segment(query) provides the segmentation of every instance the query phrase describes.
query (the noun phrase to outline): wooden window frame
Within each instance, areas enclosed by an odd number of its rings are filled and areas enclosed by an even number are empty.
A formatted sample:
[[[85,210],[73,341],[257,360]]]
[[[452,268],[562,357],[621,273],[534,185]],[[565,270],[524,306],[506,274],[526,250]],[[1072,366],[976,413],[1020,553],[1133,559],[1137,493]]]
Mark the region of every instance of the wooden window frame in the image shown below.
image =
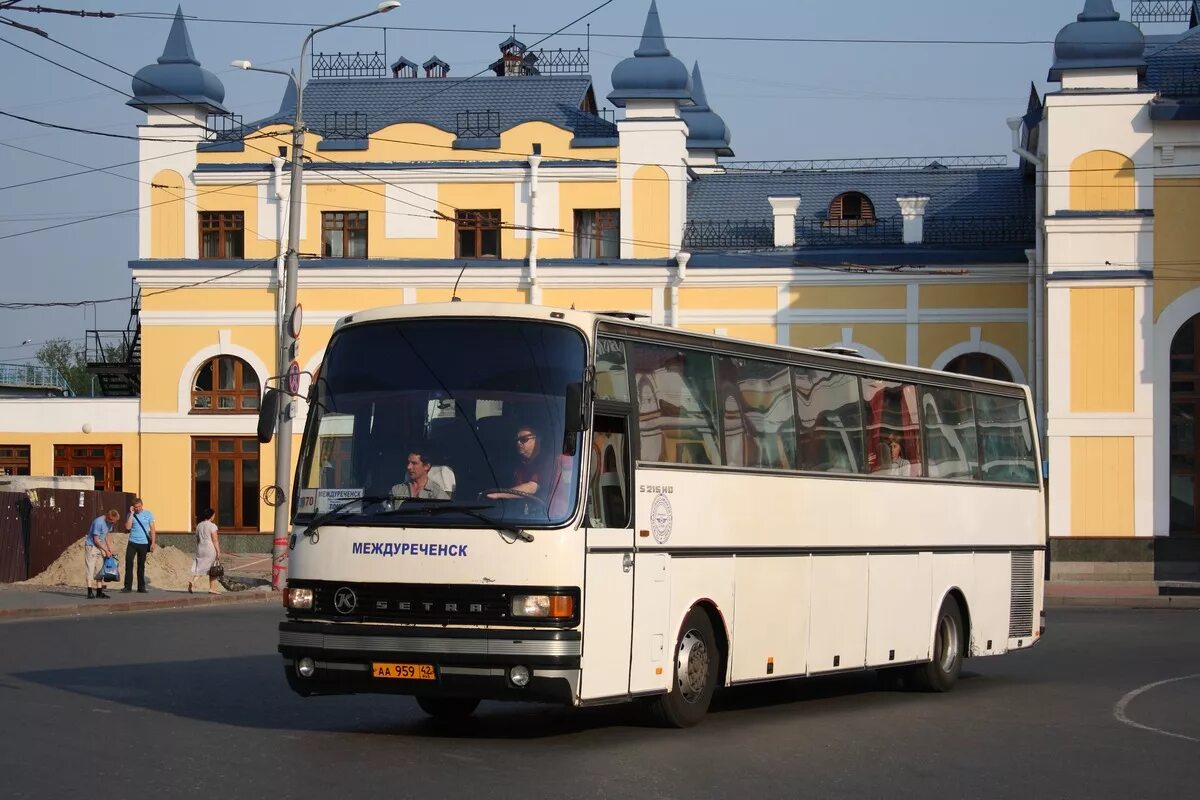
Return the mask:
[[[501,229],[501,211],[497,209],[461,209],[456,212],[455,223],[455,238],[456,258],[500,258],[502,252]],[[483,253],[483,232],[496,230],[496,253]],[[463,252],[461,234],[465,231],[474,232],[474,252]]]
[[[93,476],[97,466],[103,470],[103,479],[96,481],[95,491],[123,491],[122,444],[55,444],[53,449],[54,457],[54,476]],[[93,454],[94,450],[102,450],[103,454],[99,456]],[[76,451],[86,451],[83,455]]]
[[[574,254],[576,259],[600,259],[620,257],[620,209],[604,208],[600,209],[576,209],[574,213]],[[615,253],[602,253],[601,248],[605,244],[604,233],[611,230],[617,230]],[[584,236],[582,220],[584,215],[594,215],[594,234]],[[594,251],[591,255],[583,253],[589,246]]]
[[[243,259],[245,251],[245,216],[243,211],[199,211],[199,259]],[[240,238],[238,248],[239,252],[235,254],[227,252],[225,233],[237,233]],[[216,233],[217,253],[213,255],[205,255],[205,234]]]
[[[191,442],[191,487],[192,503],[191,512],[193,529],[197,523],[197,511],[205,506],[218,510],[215,520],[223,532],[259,532],[262,520],[261,508],[256,523],[252,526],[246,525],[243,516],[243,506],[246,499],[247,487],[244,476],[244,463],[251,460],[258,465],[259,479],[251,491],[256,501],[262,481],[261,448],[254,437],[236,436],[193,436]],[[222,524],[219,518],[218,497],[218,469],[217,462],[222,460],[233,461],[235,465],[234,496],[233,502],[234,524]],[[210,462],[209,497],[203,503],[196,495],[197,463],[200,459]],[[232,451],[220,451],[218,442],[233,441],[234,445]],[[207,442],[210,448],[206,451],[197,448],[197,442]],[[252,451],[245,450],[244,443],[254,443]]]
[[[322,228],[322,257],[327,258],[367,258],[369,253],[369,216],[366,210],[360,211],[325,211],[321,212]],[[361,255],[349,255],[351,234],[362,231],[363,237],[363,251]],[[331,232],[341,232],[342,248],[340,253],[333,253],[326,235]]]
[[[873,202],[866,194],[856,191],[850,191],[840,194],[831,201],[828,211],[827,225],[838,227],[853,227],[874,225],[877,219]],[[853,199],[859,203],[859,215],[854,217],[845,217],[845,207],[847,199]]]
[[[257,374],[247,362],[235,356],[221,355],[209,359],[200,365],[193,376],[189,414],[216,414],[220,415],[239,414],[258,414],[261,388]],[[234,364],[234,389],[219,389],[220,363],[222,359],[232,360]],[[197,390],[197,381],[202,371],[212,365],[212,390]],[[247,369],[254,379],[254,386],[249,388],[244,387],[244,379]],[[221,398],[233,398],[233,408],[221,407]],[[207,405],[197,405],[202,399],[207,399]]]
[[[0,445],[0,476],[29,476],[31,472],[31,445],[9,445]]]

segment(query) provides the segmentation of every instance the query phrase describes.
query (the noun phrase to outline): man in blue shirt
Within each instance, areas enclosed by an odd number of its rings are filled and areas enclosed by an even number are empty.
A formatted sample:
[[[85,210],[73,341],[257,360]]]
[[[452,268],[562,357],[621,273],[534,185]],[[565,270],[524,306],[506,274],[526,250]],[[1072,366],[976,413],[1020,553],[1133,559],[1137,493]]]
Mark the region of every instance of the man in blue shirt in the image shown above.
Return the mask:
[[[104,558],[112,555],[110,532],[119,519],[119,513],[114,509],[94,519],[84,541],[84,546],[87,595],[89,599],[97,598],[106,599],[111,597],[104,592],[106,585],[96,577],[101,570]]]
[[[135,556],[137,563],[137,571],[138,593],[147,593],[145,578],[145,563],[148,553],[152,552],[156,544],[156,527],[153,514],[143,506],[142,498],[135,498],[125,522],[125,528],[130,533],[125,555],[125,575],[122,593],[131,593],[133,567]]]

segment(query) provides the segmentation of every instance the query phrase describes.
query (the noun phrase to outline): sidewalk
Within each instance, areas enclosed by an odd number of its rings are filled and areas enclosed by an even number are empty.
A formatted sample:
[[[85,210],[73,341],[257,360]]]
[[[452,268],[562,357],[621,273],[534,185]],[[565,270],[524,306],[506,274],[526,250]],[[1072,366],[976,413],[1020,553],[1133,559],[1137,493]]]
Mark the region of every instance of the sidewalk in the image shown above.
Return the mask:
[[[119,588],[107,590],[112,599],[87,599],[85,588],[66,586],[36,586],[17,584],[0,584],[0,622],[23,618],[72,616],[250,602],[281,602],[280,595],[270,589],[271,556],[259,554],[229,554],[222,557],[226,567],[227,582],[250,587],[237,591],[227,591],[217,594],[200,593],[190,594],[183,590],[156,589],[151,585],[147,594],[121,593]]]
[[[1045,584],[1045,608],[1066,607],[1170,608],[1189,609],[1200,609],[1200,583],[1189,582],[1119,581],[1052,581]]]

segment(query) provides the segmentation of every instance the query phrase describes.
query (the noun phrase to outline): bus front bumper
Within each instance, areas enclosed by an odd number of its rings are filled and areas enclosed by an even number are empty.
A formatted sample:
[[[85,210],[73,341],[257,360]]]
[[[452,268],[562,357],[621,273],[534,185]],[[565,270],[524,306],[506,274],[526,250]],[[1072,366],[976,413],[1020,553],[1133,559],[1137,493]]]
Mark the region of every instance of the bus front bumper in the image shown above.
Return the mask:
[[[577,630],[532,630],[505,628],[465,629],[434,627],[323,623],[286,621],[279,625],[279,648],[289,686],[301,696],[339,694],[378,693],[571,703],[577,694],[582,638]],[[376,676],[380,665],[407,665],[428,675],[432,666],[432,679],[385,678]],[[530,677],[524,686],[513,681],[513,667],[524,667]],[[301,662],[312,672],[302,676]]]

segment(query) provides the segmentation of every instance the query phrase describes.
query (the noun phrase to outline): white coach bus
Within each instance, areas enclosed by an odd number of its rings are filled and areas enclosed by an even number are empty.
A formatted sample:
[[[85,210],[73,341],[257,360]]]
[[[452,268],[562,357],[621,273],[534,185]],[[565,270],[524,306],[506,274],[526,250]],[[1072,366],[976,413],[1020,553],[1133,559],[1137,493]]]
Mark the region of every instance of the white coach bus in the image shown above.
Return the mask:
[[[440,718],[469,715],[481,699],[556,701],[583,706],[646,698],[664,723],[683,727],[701,720],[717,687],[874,668],[895,684],[943,692],[955,684],[963,659],[1031,647],[1043,632],[1044,507],[1038,446],[1028,390],[1022,386],[865,360],[848,355],[756,344],[637,323],[626,315],[464,302],[367,310],[339,321],[312,389],[294,491],[294,522],[279,644],[289,685],[301,695],[380,692],[414,695],[423,710]]]

